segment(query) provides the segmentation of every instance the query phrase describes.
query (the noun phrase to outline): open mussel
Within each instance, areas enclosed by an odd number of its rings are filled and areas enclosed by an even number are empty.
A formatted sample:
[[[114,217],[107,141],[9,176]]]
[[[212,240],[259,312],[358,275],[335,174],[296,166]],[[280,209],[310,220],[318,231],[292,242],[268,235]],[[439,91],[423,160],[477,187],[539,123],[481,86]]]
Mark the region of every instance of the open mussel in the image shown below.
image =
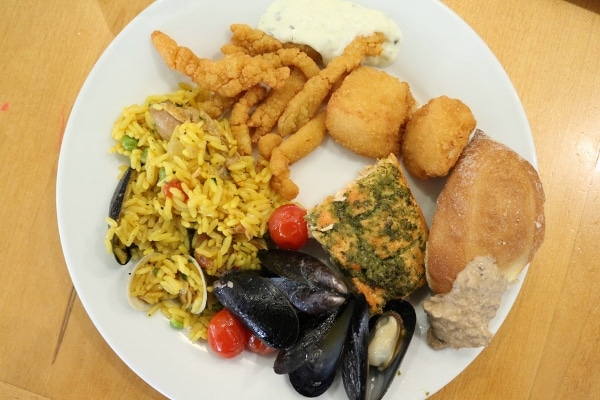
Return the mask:
[[[342,376],[346,392],[350,400],[360,399],[377,400],[382,398],[395,377],[413,336],[416,325],[416,314],[412,305],[407,301],[400,299],[387,301],[382,314],[368,318],[368,310],[357,308],[353,320],[349,334],[346,348],[344,352],[344,361],[342,365]]]
[[[136,309],[146,311],[159,302],[177,302],[181,308],[194,314],[199,314],[205,309],[207,302],[207,286],[204,274],[194,258],[187,255],[173,255],[169,257],[158,253],[151,253],[138,261],[130,274],[127,290],[127,294],[130,305]]]
[[[276,349],[287,348],[296,342],[300,330],[298,317],[296,311],[288,300],[278,288],[267,278],[254,271],[248,270],[232,270],[225,274],[213,283],[214,293],[220,302],[242,321],[247,328],[267,345]]]

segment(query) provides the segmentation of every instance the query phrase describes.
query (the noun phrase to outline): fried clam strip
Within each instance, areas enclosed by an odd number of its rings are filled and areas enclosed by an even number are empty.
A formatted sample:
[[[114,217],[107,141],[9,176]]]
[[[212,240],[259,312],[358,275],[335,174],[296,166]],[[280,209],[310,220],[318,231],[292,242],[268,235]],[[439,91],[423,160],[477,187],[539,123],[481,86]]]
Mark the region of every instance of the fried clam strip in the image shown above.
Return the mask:
[[[272,186],[285,200],[293,200],[299,194],[299,188],[290,178],[290,173],[289,166],[294,163],[305,157],[318,147],[322,142],[326,133],[325,119],[326,113],[322,111],[308,122],[299,130],[281,142],[281,144],[272,150],[270,160],[270,165],[273,176]]]
[[[335,58],[315,76],[308,80],[301,91],[290,101],[278,121],[278,130],[281,135],[287,135],[296,131],[310,120],[319,110],[324,100],[328,95],[332,87],[343,76],[360,65],[366,56],[376,56],[380,54],[385,37],[381,32],[368,36],[358,37],[348,44],[341,55]]]
[[[271,131],[284,111],[289,101],[302,89],[308,78],[315,76],[320,73],[320,68],[314,60],[298,48],[294,47],[290,47],[277,50],[276,52],[261,54],[257,56],[270,61],[275,68],[286,66],[291,67],[290,77],[286,81],[281,87],[272,89],[264,102],[257,107],[249,121],[249,126],[256,128],[252,136],[252,141],[256,142],[264,135]]]
[[[154,31],[151,36],[153,44],[165,62],[169,67],[190,77],[195,83],[204,88],[225,97],[234,97],[246,90],[261,83],[274,88],[281,86],[289,76],[290,72],[288,67],[274,67],[271,62],[260,57],[253,57],[247,54],[239,53],[228,54],[218,61],[198,57],[187,47],[179,46],[176,41],[161,31]]]
[[[232,51],[241,51],[252,56],[274,52],[283,48],[283,44],[278,40],[262,31],[251,27],[245,24],[231,24],[230,29],[233,34],[231,40],[231,44],[224,45],[221,51],[225,54],[231,54]]]
[[[317,63],[313,59],[296,47],[280,49],[273,53],[267,53],[259,56],[271,61],[275,67],[286,66],[291,66],[290,76],[282,87],[272,89],[267,98],[254,112],[249,122],[250,126],[256,128],[252,136],[253,143],[255,142],[274,128],[278,120],[286,108],[289,102],[304,86],[308,79],[320,74],[320,69]]]
[[[316,61],[303,50],[311,51],[310,47],[285,44],[262,31],[243,24],[232,24],[229,29],[233,32],[230,44],[223,45],[221,49],[224,54],[232,54],[240,52],[256,57],[260,57],[272,63],[274,68],[291,67],[290,76],[280,88],[275,88],[270,91],[265,101],[258,105],[247,122],[248,127],[238,126],[238,132],[245,137],[245,131],[249,132],[251,128],[256,128],[252,134],[252,142],[256,142],[267,133],[271,132],[288,103],[301,89],[307,79],[319,74],[320,68]],[[242,121],[240,114],[238,121]]]
[[[204,100],[198,102],[198,107],[202,109],[211,117],[217,119],[223,115],[227,110],[229,110],[238,99],[239,95],[234,97],[226,97],[218,94],[218,93],[211,92]]]
[[[292,68],[290,75],[285,84],[281,87],[270,91],[265,101],[258,105],[252,114],[248,122],[249,126],[255,128],[252,137],[252,142],[257,142],[265,135],[270,133],[276,125],[279,118],[281,116],[290,100],[302,89],[307,80],[303,72],[297,68]]]
[[[221,47],[222,54],[231,54],[237,52],[242,52],[253,56],[262,54],[275,52],[283,48],[295,48],[306,54],[318,64],[322,63],[322,57],[318,52],[308,45],[293,43],[283,43],[261,30],[253,28],[245,24],[233,24],[229,27],[233,34],[231,39],[231,43],[226,44]]]
[[[239,153],[243,155],[252,155],[252,144],[251,137],[248,125],[249,114],[252,108],[257,104],[264,99],[267,93],[267,89],[261,85],[257,85],[247,90],[233,106],[231,110],[230,124],[232,134],[237,141]]]

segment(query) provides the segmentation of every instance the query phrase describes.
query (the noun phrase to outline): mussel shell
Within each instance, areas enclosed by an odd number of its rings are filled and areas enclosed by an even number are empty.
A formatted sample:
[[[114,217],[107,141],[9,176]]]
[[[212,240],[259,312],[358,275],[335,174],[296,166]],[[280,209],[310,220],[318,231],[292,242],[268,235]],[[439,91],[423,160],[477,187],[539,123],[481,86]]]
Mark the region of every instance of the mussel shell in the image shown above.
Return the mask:
[[[288,374],[297,369],[305,362],[314,360],[320,354],[319,345],[320,343],[332,327],[339,313],[339,309],[314,319],[309,322],[301,322],[301,329],[303,329],[299,338],[293,345],[280,351],[277,356],[274,363],[274,372],[278,374]]]
[[[291,346],[298,338],[300,329],[298,317],[294,308],[280,290],[267,278],[259,275],[256,271],[244,270],[234,270],[225,274],[213,283],[214,293],[219,301],[235,315],[251,332],[268,345],[276,349],[281,349]]]
[[[382,315],[391,314],[399,319],[403,326],[404,332],[396,352],[389,366],[382,370],[368,364],[368,352],[370,332],[374,327],[380,315],[369,317],[368,307],[363,296],[358,296],[343,355],[342,370],[342,377],[345,391],[350,400],[378,400],[383,397],[395,377],[412,338],[416,324],[416,314],[412,305],[407,301],[400,299],[389,300],[384,307]]]
[[[119,219],[124,198],[129,181],[130,181],[133,169],[129,166],[119,181],[116,187],[110,202],[109,209],[109,217],[115,221]]]
[[[366,395],[369,366],[368,365],[368,355],[367,351],[369,343],[369,307],[363,294],[357,296],[356,303],[346,340],[342,361],[342,369],[341,373],[345,391],[350,400],[365,399]]]
[[[301,282],[306,282],[318,288],[333,291],[342,294],[348,294],[348,287],[343,276],[335,271],[315,257],[301,252],[289,250],[277,249],[271,249],[267,250],[259,250],[258,256],[264,268],[281,277]]]
[[[416,323],[416,314],[414,308],[408,301],[401,299],[394,299],[387,302],[383,309],[383,313],[394,313],[398,315],[403,323],[404,331],[398,351],[389,365],[386,369],[381,370],[376,367],[369,367],[369,377],[368,377],[366,398],[369,400],[378,400],[383,397],[391,384],[399,369],[415,331]],[[375,324],[377,316],[371,318],[371,325]]]
[[[270,279],[282,292],[297,309],[305,313],[312,314],[321,314],[335,309],[342,305],[346,300],[345,296],[333,291],[317,288],[309,284],[281,277],[274,277]]]
[[[288,375],[291,383],[297,392],[307,397],[315,397],[324,393],[331,385],[335,379],[338,367],[352,315],[354,308],[354,301],[352,298],[346,305],[344,310],[335,321],[332,327],[316,347],[315,357],[307,360],[303,364]]]
[[[132,247],[124,245],[122,242],[116,234],[115,234],[111,240],[111,244],[112,250],[114,257],[118,264],[123,265],[128,264],[132,257]]]
[[[120,216],[123,202],[125,195],[133,170],[130,166],[127,169],[119,181],[113,193],[109,206],[109,210],[108,217],[117,222]],[[111,244],[113,254],[118,264],[125,265],[131,260],[132,255],[131,248],[123,244],[119,238],[114,234]]]

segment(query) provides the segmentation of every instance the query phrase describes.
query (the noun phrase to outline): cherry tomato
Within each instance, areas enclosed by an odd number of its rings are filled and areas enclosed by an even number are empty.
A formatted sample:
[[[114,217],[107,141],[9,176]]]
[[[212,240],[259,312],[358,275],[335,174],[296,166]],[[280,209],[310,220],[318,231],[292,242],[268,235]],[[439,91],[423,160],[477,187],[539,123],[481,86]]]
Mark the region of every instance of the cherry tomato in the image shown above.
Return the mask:
[[[254,334],[250,334],[250,336],[246,347],[251,351],[260,355],[264,355],[271,354],[277,350],[269,346],[262,341],[256,336]]]
[[[208,343],[214,352],[225,358],[231,358],[241,353],[245,348],[248,341],[249,332],[237,318],[227,309],[222,309],[214,315],[209,324],[208,331]]]
[[[172,179],[172,180],[166,183],[163,187],[163,191],[166,197],[173,197],[173,195],[171,191],[172,187],[177,189],[183,194],[185,203],[188,199],[188,198],[187,194],[183,191],[182,182],[177,179]]]
[[[307,211],[294,204],[286,204],[277,208],[272,214],[269,219],[268,224],[269,233],[272,239],[279,248],[290,250],[296,250],[302,247],[308,241],[308,227],[304,217]]]

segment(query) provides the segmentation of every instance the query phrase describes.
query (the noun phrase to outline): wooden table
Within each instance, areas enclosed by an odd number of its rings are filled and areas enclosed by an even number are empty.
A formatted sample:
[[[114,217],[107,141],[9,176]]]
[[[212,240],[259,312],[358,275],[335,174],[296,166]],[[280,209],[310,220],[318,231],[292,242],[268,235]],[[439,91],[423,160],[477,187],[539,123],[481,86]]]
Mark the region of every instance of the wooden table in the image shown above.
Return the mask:
[[[510,76],[523,103],[533,131],[539,159],[539,169],[546,193],[547,239],[530,268],[517,302],[494,341],[460,376],[431,398],[440,399],[600,399],[600,291],[597,284],[600,279],[600,162],[600,3],[596,0],[444,0],[487,42]],[[132,372],[107,345],[86,314],[74,290],[61,251],[55,209],[55,184],[61,137],[75,98],[91,67],[109,43],[152,0],[63,0],[59,1],[3,0],[0,4],[0,76],[1,192],[6,200],[0,210],[1,226],[0,253],[3,273],[0,288],[0,399],[159,399],[164,398]]]

